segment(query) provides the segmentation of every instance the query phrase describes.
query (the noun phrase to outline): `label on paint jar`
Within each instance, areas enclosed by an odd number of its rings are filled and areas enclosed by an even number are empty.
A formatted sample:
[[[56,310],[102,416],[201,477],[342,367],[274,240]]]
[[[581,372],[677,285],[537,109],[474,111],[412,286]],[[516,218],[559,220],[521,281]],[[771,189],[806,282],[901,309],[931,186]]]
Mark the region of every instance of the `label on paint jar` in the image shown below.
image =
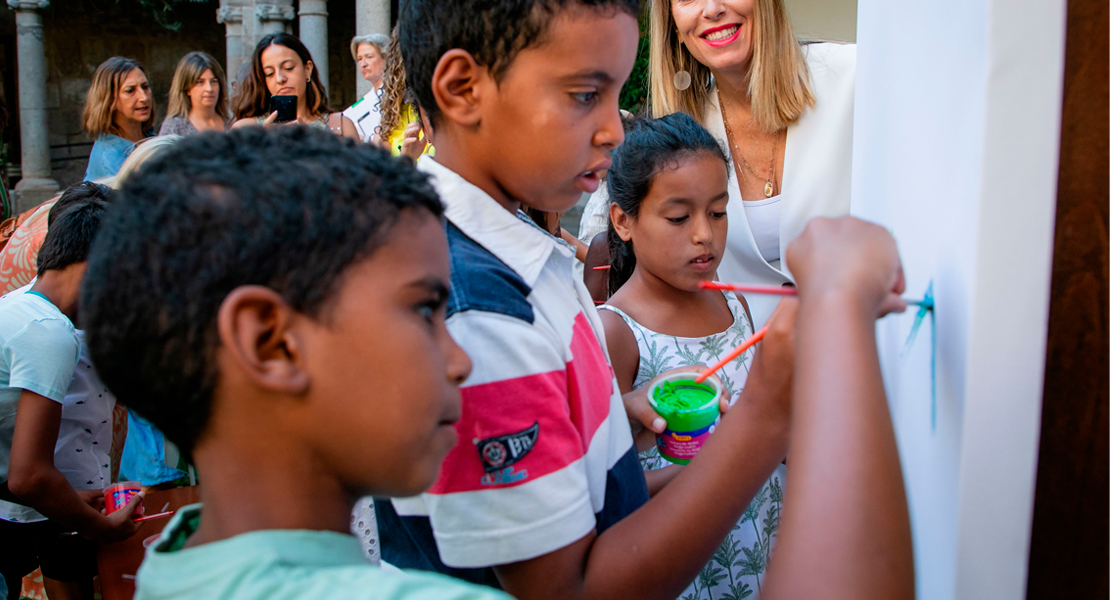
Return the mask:
[[[656,436],[657,446],[660,453],[665,459],[678,464],[686,464],[699,452],[701,447],[714,431],[719,421],[719,418],[707,427],[692,431],[675,431],[668,429]]]

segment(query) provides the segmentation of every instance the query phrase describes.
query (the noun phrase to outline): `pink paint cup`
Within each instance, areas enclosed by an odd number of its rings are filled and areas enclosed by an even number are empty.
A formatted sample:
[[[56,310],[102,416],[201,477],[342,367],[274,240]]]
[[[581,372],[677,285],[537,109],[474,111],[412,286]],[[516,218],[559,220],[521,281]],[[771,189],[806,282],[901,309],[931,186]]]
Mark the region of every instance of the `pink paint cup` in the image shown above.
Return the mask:
[[[104,490],[104,497],[106,513],[110,514],[125,507],[132,497],[140,493],[141,489],[139,482],[131,481],[114,483]],[[140,517],[143,513],[143,506],[140,504],[134,514]]]

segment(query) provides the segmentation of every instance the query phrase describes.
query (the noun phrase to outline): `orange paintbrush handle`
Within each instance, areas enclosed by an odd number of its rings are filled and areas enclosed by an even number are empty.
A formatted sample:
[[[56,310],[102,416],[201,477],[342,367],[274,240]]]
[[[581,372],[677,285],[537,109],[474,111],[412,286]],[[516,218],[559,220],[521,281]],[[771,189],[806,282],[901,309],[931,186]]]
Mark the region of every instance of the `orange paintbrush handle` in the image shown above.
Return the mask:
[[[736,284],[704,281],[699,283],[700,289],[707,289],[731,291],[737,292],[786,296],[797,296],[796,288],[792,287],[740,284]]]
[[[763,338],[768,330],[768,326],[765,326],[758,331],[733,350],[708,370],[700,374],[695,380],[696,383],[701,383],[719,369],[739,356]]]

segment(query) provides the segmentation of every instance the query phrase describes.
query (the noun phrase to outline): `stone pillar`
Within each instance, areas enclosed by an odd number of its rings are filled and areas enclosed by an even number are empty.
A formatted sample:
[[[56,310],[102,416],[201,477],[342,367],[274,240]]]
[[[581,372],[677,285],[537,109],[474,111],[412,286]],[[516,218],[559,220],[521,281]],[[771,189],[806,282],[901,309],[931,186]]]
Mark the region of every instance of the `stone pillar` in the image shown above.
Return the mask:
[[[391,5],[390,0],[356,0],[356,36],[380,33],[388,36],[391,32]],[[361,74],[356,74],[357,86],[357,96],[360,98],[366,95],[371,90],[371,84],[362,78]]]
[[[255,32],[255,44],[263,37],[269,34],[282,32],[286,31],[286,23],[294,18],[294,8],[289,0],[289,3],[268,3],[255,5],[255,15],[258,22],[258,26]]]
[[[48,0],[8,0],[8,4],[15,12],[17,37],[18,87],[21,145],[21,180],[16,186],[15,211],[19,212],[34,206],[51,197],[59,190],[59,184],[51,178],[51,166],[46,103],[46,69],[42,19],[37,11],[49,5]]]
[[[311,54],[313,61],[321,82],[325,88],[329,89],[329,51],[328,47],[327,0],[300,0],[299,19],[299,26],[300,38]]]
[[[243,6],[232,5],[228,0],[223,0],[223,4],[217,11],[217,21],[225,25],[226,37],[226,72],[230,85],[234,80],[240,66],[250,58],[249,53],[253,51],[253,44],[244,44]]]

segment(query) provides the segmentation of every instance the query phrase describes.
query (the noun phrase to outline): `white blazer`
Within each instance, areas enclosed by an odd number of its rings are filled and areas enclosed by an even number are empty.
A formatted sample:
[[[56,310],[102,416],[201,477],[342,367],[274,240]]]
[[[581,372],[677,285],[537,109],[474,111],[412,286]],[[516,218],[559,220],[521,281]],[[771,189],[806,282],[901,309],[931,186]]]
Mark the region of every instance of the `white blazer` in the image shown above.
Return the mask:
[[[802,232],[808,220],[816,216],[841,216],[849,214],[850,204],[853,113],[856,54],[855,44],[816,43],[804,46],[817,104],[787,129],[781,189],[780,242],[782,271],[775,268],[762,258],[748,223],[734,171],[729,182],[728,238],[726,251],[718,270],[718,280],[753,284],[778,285],[792,281],[784,259],[788,244]],[[780,300],[772,296],[745,295],[752,312],[754,328],[762,327]],[[727,140],[716,92],[711,92],[702,125],[719,140]],[[727,142],[722,142],[725,152],[731,154]]]

